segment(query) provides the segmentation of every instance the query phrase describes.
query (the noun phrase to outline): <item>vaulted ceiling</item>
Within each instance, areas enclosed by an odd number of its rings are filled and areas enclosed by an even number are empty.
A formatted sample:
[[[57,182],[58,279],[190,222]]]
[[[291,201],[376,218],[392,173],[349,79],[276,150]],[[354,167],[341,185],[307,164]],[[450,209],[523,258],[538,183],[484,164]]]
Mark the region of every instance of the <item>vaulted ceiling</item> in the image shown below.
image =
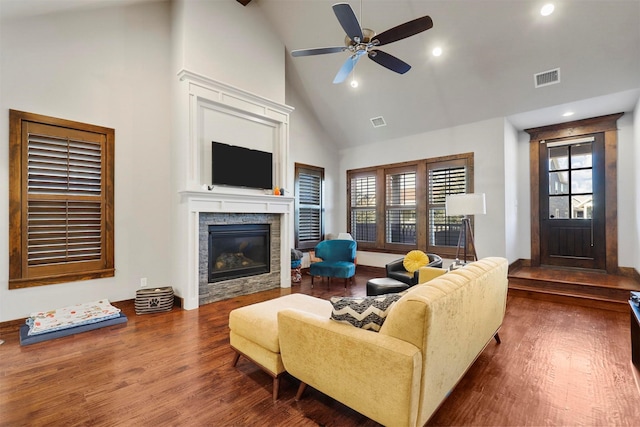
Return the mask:
[[[349,56],[347,52],[295,58],[288,53],[295,49],[343,45],[345,33],[331,8],[335,0],[254,0],[246,6],[259,8],[271,23],[287,49],[286,64],[287,80],[312,109],[323,126],[340,146],[354,146],[497,117],[507,117],[519,129],[632,110],[640,94],[640,1],[586,0],[442,0],[356,0],[348,1],[363,27],[379,32],[427,14],[432,18],[434,25],[432,29],[380,48],[413,66],[405,75],[397,74],[364,57],[356,64],[355,77],[360,85],[355,89],[350,86],[351,76],[343,84],[333,84],[334,75]],[[534,74],[560,67],[560,84],[534,88]],[[546,2],[555,2],[555,13],[545,17],[539,12]],[[381,116],[385,119],[386,126],[374,127],[369,119]],[[433,47],[442,47],[443,53],[438,58],[432,55]],[[569,110],[575,111],[573,116],[565,118],[561,114]]]
[[[288,53],[295,49],[343,45],[345,34],[332,9],[335,0],[237,0],[260,11],[272,25],[285,46],[287,82],[314,113],[320,123],[340,147],[354,146],[411,135],[497,117],[506,117],[519,129],[632,110],[640,95],[640,0],[348,0],[362,26],[380,33],[407,21],[426,15],[432,18],[434,28],[380,48],[413,66],[406,74],[397,74],[364,57],[356,65],[355,72],[343,84],[332,84],[334,76],[349,56],[346,52],[295,58]],[[35,8],[42,12],[81,7],[153,0],[69,0],[53,2],[49,0],[0,0],[0,11],[4,17],[28,13]],[[534,74],[560,68],[560,83],[538,88],[534,88]],[[540,9],[547,2],[555,2],[555,12],[549,16],[541,16]],[[374,127],[370,119],[382,116],[387,126]],[[442,48],[443,54],[436,58],[431,52],[437,46]],[[354,75],[360,85],[353,89],[349,83]],[[574,111],[573,117],[562,117],[565,111]]]

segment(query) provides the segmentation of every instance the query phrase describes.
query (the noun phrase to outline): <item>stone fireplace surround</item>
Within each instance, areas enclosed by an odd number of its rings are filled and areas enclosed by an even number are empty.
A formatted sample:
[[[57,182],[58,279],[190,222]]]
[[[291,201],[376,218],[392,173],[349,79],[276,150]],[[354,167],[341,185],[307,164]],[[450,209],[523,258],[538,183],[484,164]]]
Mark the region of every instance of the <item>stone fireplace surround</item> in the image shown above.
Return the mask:
[[[241,295],[280,287],[280,216],[275,214],[249,213],[199,213],[199,304],[201,305]],[[270,224],[270,244],[271,248],[270,265],[270,272],[262,274],[248,276],[209,283],[208,278],[209,265],[208,254],[208,226],[222,224]]]

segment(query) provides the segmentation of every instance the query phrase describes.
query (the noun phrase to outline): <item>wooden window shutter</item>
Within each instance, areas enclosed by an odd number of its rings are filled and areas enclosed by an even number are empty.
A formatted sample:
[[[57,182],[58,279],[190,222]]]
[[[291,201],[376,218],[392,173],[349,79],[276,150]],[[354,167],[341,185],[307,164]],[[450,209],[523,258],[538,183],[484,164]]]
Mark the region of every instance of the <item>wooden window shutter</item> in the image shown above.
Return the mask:
[[[366,247],[367,243],[375,244],[377,240],[377,215],[376,192],[377,181],[376,176],[376,171],[356,174],[351,174],[349,178],[350,220],[350,226],[349,231],[360,246]]]
[[[467,193],[469,188],[468,181],[468,169],[465,159],[437,162],[428,165],[428,248],[432,251],[436,251],[435,247],[439,247],[439,253],[450,254],[443,247],[456,247],[461,227],[461,217],[450,217],[446,215],[445,204],[447,195]]]
[[[10,160],[12,173],[10,177],[10,203],[11,213],[10,236],[10,288],[17,288],[112,276],[114,272],[113,257],[113,129],[105,128],[27,113],[10,111]]]
[[[415,168],[411,167],[410,170],[391,170],[386,172],[386,177],[385,232],[385,243],[410,245],[415,246],[417,241],[416,226],[416,221],[417,195],[416,191],[417,185]]]
[[[296,190],[296,248],[301,249],[310,249],[315,247],[324,237],[323,204],[323,196],[322,192],[323,188],[324,170],[321,168],[306,166],[296,164],[295,182]]]

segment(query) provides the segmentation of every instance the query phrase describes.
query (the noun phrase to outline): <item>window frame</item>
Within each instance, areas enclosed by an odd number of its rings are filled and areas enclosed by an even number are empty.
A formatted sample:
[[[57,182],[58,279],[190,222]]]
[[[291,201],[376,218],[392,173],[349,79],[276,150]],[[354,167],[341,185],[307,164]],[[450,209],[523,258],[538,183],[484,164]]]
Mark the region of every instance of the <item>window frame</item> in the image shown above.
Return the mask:
[[[36,114],[14,110],[9,111],[9,289],[15,289],[115,276],[114,260],[114,151],[115,133],[114,129]],[[71,192],[46,195],[36,192],[29,192],[28,183],[28,160],[29,140],[28,131],[29,125],[52,128],[57,135],[46,135],[46,137],[60,138],[60,134],[67,134],[69,139],[74,139],[80,134],[93,136],[90,144],[100,145],[100,190],[97,196],[75,195]],[[88,261],[74,261],[60,262],[41,265],[29,265],[28,239],[29,201],[46,200],[73,204],[84,201],[99,205],[100,219],[100,253],[99,258]],[[67,210],[66,221],[71,217]]]
[[[379,252],[403,254],[413,249],[417,249],[427,252],[437,253],[442,256],[455,256],[457,244],[453,246],[439,246],[431,245],[428,238],[429,222],[429,170],[442,166],[464,164],[466,179],[466,193],[474,193],[474,171],[473,166],[474,152],[437,157],[350,170],[346,170],[347,190],[347,227],[358,243],[359,250],[365,250],[373,252]],[[415,170],[416,176],[416,244],[388,243],[386,233],[387,206],[386,181],[387,175]],[[363,176],[376,176],[375,208],[376,214],[376,242],[360,241],[352,229],[352,203],[351,198],[352,188],[352,180]]]
[[[314,249],[317,244],[324,239],[325,233],[324,197],[324,168],[300,163],[294,163],[294,173],[295,213],[295,234],[295,245],[296,249],[305,251]],[[316,209],[319,213],[319,225],[320,235],[318,240],[307,240],[303,242],[300,241],[300,210],[302,206],[308,209]],[[320,202],[318,206],[301,204],[300,189],[300,173],[306,173],[310,175],[317,175],[320,179]]]

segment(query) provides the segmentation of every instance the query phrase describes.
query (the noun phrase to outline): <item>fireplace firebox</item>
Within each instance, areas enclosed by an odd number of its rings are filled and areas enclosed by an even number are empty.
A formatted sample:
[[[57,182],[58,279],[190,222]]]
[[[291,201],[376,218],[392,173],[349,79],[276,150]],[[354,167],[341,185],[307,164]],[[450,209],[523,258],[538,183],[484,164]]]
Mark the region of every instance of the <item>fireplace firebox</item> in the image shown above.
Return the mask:
[[[209,283],[266,273],[270,273],[270,224],[225,224],[223,225],[208,225],[208,277]]]

